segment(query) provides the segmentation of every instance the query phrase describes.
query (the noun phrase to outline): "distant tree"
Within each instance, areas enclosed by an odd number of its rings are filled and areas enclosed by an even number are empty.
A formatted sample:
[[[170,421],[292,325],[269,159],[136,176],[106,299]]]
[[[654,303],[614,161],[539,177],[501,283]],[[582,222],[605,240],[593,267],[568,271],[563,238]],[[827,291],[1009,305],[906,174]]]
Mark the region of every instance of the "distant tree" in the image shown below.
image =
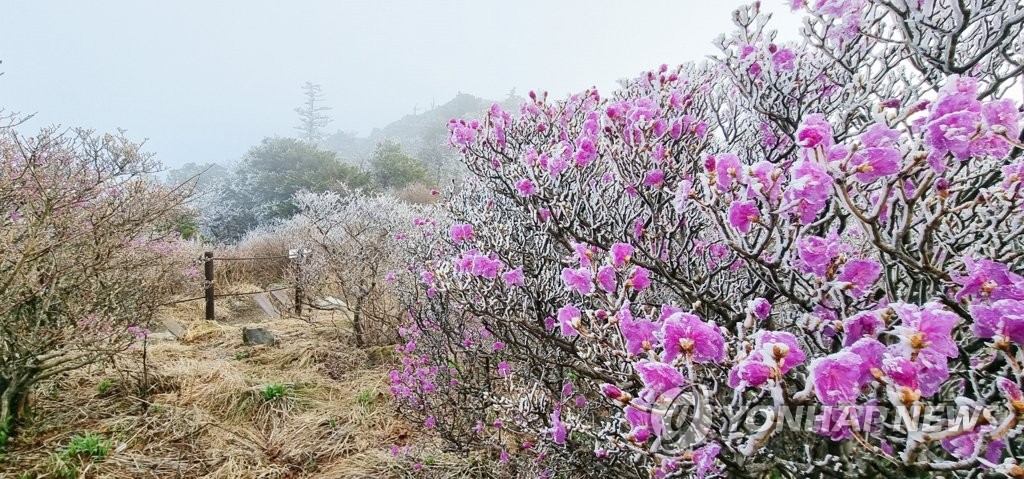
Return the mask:
[[[216,187],[220,183],[227,179],[230,174],[229,169],[222,165],[214,163],[204,163],[198,164],[193,162],[189,162],[179,167],[170,169],[165,173],[165,184],[172,186],[180,185],[195,180],[195,190],[200,193]]]
[[[325,136],[322,129],[328,125],[332,120],[325,112],[331,110],[331,108],[323,105],[323,94],[320,85],[307,82],[302,86],[306,99],[302,106],[294,109],[299,114],[300,124],[295,128],[300,131],[300,138],[311,143],[316,143],[322,140]]]
[[[428,183],[428,171],[422,162],[404,152],[400,144],[391,140],[386,140],[378,143],[371,160],[371,166],[374,180],[377,186],[387,189],[394,188],[400,188],[413,183]]]
[[[321,149],[308,142],[290,138],[265,138],[261,144],[252,148],[235,168],[231,179],[220,188],[211,206],[218,209],[218,213],[207,221],[208,232],[217,240],[225,241],[236,240],[260,223],[287,218],[298,210],[291,199],[299,191],[323,192],[365,187],[369,182],[368,175],[351,166],[343,164],[333,152]]]

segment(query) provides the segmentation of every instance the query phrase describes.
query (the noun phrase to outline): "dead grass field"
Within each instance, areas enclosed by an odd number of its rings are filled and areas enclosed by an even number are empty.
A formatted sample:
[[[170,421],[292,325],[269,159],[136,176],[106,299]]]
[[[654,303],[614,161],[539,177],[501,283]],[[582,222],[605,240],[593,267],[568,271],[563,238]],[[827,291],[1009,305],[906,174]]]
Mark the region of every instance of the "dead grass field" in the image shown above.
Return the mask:
[[[142,371],[142,348],[128,353],[115,364],[77,371],[42,386],[33,397],[30,422],[20,431],[0,465],[0,478],[41,478],[52,477],[123,478],[293,478],[476,477],[487,475],[471,461],[440,452],[439,445],[417,434],[393,409],[386,377],[396,359],[389,345],[361,350],[349,346],[348,329],[341,315],[319,314],[312,323],[294,318],[267,319],[250,299],[217,302],[224,320],[210,323],[202,319],[201,302],[185,303],[167,310],[163,319],[173,319],[186,329],[182,338],[176,339],[169,333],[159,332],[150,339],[147,350],[148,379],[153,393],[145,399],[137,397]],[[110,452],[103,459],[73,458],[68,464],[60,454],[76,434],[98,434],[110,441]],[[253,324],[269,329],[278,339],[277,346],[243,346],[240,327]],[[391,455],[391,446],[415,444],[419,460]]]

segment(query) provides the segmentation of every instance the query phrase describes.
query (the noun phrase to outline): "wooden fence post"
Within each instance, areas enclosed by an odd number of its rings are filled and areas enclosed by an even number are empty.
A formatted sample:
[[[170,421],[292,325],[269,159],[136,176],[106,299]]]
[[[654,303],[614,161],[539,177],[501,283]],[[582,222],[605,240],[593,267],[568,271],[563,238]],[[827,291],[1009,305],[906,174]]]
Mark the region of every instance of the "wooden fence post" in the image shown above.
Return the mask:
[[[303,292],[301,284],[301,264],[303,259],[304,253],[303,249],[300,248],[295,258],[295,278],[296,278],[294,303],[295,303],[295,315],[301,317],[302,312]]]
[[[213,284],[214,278],[213,253],[212,251],[206,251],[204,254],[204,272],[205,282],[204,286],[205,298],[205,314],[206,320],[214,320],[214,288]]]

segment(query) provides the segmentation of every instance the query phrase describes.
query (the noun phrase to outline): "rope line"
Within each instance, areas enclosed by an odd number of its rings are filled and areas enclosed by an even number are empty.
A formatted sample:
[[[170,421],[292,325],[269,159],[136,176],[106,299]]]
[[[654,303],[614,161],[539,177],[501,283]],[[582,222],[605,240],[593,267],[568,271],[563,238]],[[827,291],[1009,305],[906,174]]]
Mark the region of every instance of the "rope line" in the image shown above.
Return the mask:
[[[291,287],[282,287],[273,289],[254,292],[232,293],[226,293],[216,294],[212,297],[216,298],[251,295],[294,289]],[[160,304],[159,306],[165,306],[199,300],[206,299],[206,295],[202,296],[174,301]]]

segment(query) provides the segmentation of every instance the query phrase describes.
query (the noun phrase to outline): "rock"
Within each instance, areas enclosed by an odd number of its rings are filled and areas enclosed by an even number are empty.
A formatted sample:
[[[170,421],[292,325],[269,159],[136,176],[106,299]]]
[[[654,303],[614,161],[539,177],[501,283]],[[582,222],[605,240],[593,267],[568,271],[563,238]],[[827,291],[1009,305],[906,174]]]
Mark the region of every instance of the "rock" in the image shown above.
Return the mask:
[[[274,345],[276,342],[272,333],[264,328],[253,328],[243,327],[242,331],[243,335],[243,343],[246,345]]]
[[[173,319],[166,319],[163,321],[163,325],[167,331],[176,338],[181,338],[185,336],[186,330],[184,326],[179,322]]]

